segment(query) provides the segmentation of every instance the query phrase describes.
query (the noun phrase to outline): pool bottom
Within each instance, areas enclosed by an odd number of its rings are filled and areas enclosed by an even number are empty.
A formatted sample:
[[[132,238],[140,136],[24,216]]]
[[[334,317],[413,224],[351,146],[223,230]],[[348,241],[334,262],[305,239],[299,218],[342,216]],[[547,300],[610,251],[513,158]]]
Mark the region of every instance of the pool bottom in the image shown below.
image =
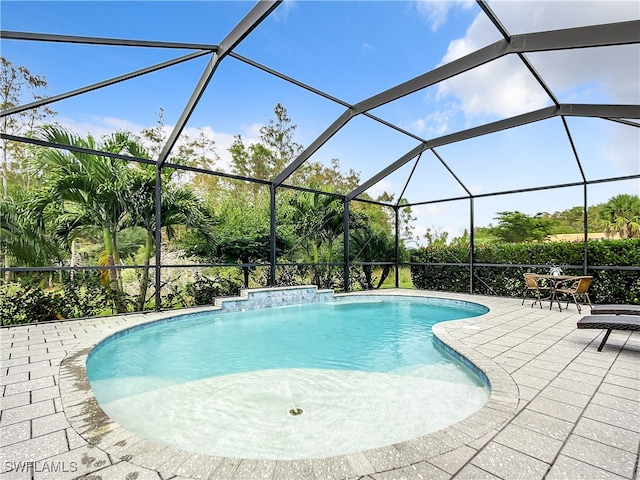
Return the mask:
[[[288,460],[318,458],[346,454],[393,444],[433,432],[459,421],[480,409],[488,400],[489,388],[469,382],[468,376],[455,365],[424,366],[405,370],[401,375],[340,370],[292,369],[265,370],[214,377],[196,381],[166,386],[159,384],[157,389],[100,405],[111,418],[129,430],[151,440],[196,453],[218,456],[257,459]],[[110,388],[115,380],[99,381],[95,388]]]

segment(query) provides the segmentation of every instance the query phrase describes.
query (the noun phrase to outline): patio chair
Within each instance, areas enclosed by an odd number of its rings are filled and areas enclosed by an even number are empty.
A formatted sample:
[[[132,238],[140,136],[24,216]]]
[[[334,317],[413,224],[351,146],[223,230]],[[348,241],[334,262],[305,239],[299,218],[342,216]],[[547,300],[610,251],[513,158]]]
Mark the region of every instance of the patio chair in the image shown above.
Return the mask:
[[[571,298],[576,305],[578,313],[581,313],[581,307],[577,298],[579,296],[584,296],[589,304],[590,308],[594,308],[593,307],[588,294],[588,292],[593,276],[581,276],[571,280],[572,284],[568,287],[563,287],[560,281],[560,285],[555,288],[554,293],[554,297],[557,301],[557,295],[561,293],[572,296],[567,300],[567,304],[565,308],[568,308]]]
[[[542,309],[542,300],[550,297],[541,298],[541,291],[545,291],[550,293],[551,289],[547,286],[543,286],[539,284],[538,278],[536,274],[530,273],[524,273],[525,284],[525,288],[523,293],[523,297],[522,304],[523,305],[529,292],[535,293],[536,299],[538,299],[531,304],[532,308],[535,303],[539,303]]]

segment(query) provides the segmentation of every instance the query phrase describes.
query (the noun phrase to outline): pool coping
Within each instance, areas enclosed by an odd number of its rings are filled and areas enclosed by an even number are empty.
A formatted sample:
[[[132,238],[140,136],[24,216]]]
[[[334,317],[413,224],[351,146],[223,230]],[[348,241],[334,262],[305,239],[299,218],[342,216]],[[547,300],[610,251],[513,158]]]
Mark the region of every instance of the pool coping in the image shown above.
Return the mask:
[[[175,317],[176,311],[145,314],[143,319],[130,318],[127,326],[118,332],[111,332],[100,339],[81,342],[67,354],[60,367],[60,390],[63,407],[70,424],[88,443],[101,449],[110,455],[144,468],[157,471],[164,479],[176,476],[198,477],[198,473],[204,466],[206,471],[227,463],[231,466],[243,463],[252,463],[261,471],[275,471],[277,466],[291,472],[304,471],[310,460],[262,460],[222,457],[193,453],[149,440],[129,431],[111,419],[101,408],[93,394],[86,373],[86,361],[91,351],[108,338],[123,331]],[[478,369],[489,380],[491,391],[487,403],[479,410],[468,417],[444,429],[408,441],[355,453],[311,460],[345,465],[344,470],[357,477],[378,473],[398,466],[397,461],[385,462],[381,469],[376,462],[362,460],[374,458],[394,459],[399,451],[414,451],[421,462],[462,447],[469,442],[479,438],[496,429],[509,420],[518,407],[518,387],[508,373],[500,366],[457,340],[447,332],[443,325],[451,322],[442,322],[433,326],[434,335],[449,353]],[[193,314],[218,310],[218,307],[200,307],[179,314]],[[420,292],[411,294],[396,291],[382,294],[425,297]],[[477,317],[454,321],[474,324],[488,312]],[[185,457],[191,457],[187,464],[171,460]]]

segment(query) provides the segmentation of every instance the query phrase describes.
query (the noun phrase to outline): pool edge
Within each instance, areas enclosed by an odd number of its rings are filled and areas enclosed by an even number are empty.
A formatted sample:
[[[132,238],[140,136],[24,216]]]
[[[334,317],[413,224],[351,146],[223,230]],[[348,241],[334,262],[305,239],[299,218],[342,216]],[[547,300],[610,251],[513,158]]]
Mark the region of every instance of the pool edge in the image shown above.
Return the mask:
[[[175,311],[128,316],[126,326],[95,339],[77,344],[67,355],[60,365],[60,391],[65,414],[73,429],[88,442],[112,456],[143,467],[159,471],[166,478],[174,475],[198,477],[198,469],[223,468],[227,463],[230,467],[242,462],[255,464],[256,468],[276,471],[278,468],[293,471],[302,471],[316,460],[261,460],[219,457],[191,453],[147,440],[127,430],[112,420],[103,412],[92,393],[86,373],[86,361],[91,351],[108,338],[130,328],[154,323],[177,315]],[[431,459],[469,444],[475,440],[494,434],[501,425],[511,419],[517,409],[519,398],[517,386],[509,374],[500,366],[449,334],[446,327],[451,324],[462,325],[466,322],[473,325],[483,318],[486,314],[468,319],[437,323],[433,328],[434,337],[449,352],[486,377],[491,387],[491,393],[488,401],[480,410],[445,429],[404,442],[371,450],[321,459],[316,461],[330,460],[335,464],[347,464],[352,475],[359,476],[378,473],[388,469],[411,465],[410,459],[413,455],[417,462]],[[453,295],[435,295],[431,292],[394,290],[371,292],[377,295],[401,295],[456,299]],[[217,307],[202,307],[197,309],[190,309],[188,313],[198,313],[204,311],[215,311]],[[381,462],[371,460],[380,457]]]

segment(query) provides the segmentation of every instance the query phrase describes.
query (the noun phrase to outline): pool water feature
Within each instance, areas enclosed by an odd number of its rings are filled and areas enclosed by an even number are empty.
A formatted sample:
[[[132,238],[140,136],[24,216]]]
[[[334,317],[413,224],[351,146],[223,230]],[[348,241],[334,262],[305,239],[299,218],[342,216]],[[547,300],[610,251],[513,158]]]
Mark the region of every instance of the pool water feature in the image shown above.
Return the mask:
[[[488,310],[478,304],[429,298],[376,296],[342,296],[328,302],[221,314],[213,312],[175,317],[170,321],[144,325],[107,338],[92,351],[87,362],[87,373],[94,393],[105,413],[124,427],[148,439],[198,453],[220,456],[262,459],[305,459],[344,454],[402,442],[443,428],[479,410],[489,398],[489,388],[481,378],[432,342],[431,326],[437,322],[481,315]]]

